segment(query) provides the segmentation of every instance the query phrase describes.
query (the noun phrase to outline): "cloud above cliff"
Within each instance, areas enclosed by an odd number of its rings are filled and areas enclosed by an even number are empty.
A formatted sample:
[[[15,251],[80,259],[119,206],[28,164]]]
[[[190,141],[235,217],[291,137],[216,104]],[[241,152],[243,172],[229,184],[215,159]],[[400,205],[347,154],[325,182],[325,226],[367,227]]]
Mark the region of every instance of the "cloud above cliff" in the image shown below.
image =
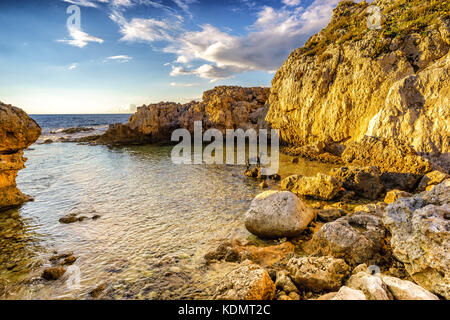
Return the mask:
[[[244,33],[235,33],[231,29],[221,28],[211,23],[207,23],[188,28],[186,18],[192,19],[191,6],[201,2],[197,0],[175,0],[162,2],[149,0],[65,0],[66,2],[77,3],[87,6],[96,6],[100,3],[106,4],[110,9],[109,18],[119,26],[120,41],[131,43],[147,43],[153,47],[158,43],[158,50],[177,56],[171,64],[170,76],[174,77],[186,75],[191,75],[215,81],[219,79],[229,78],[247,71],[259,71],[272,72],[278,69],[291,52],[302,45],[310,36],[326,26],[339,0],[315,0],[303,6],[304,0],[279,0],[279,6],[259,5],[256,1],[243,0],[243,5],[254,8],[254,19],[246,28]],[[100,43],[104,40],[83,33],[71,34],[73,39],[62,41],[81,48],[91,41]],[[165,14],[148,17],[138,16],[128,13],[129,9],[137,6],[144,6],[162,9]]]
[[[255,70],[271,72],[278,69],[290,52],[299,47],[313,34],[325,26],[329,21],[333,9],[339,0],[316,0],[308,8],[298,7],[299,1],[284,1],[289,5],[277,10],[268,6],[261,8],[257,15],[257,19],[249,28],[249,32],[245,35],[238,36],[222,31],[210,24],[200,26],[201,30],[197,31],[184,32],[164,49],[167,52],[175,53],[178,57],[176,61],[179,65],[172,68],[171,76],[192,74],[204,78],[215,80],[230,77],[238,73]],[[197,68],[187,70],[184,66],[198,60],[207,62]]]

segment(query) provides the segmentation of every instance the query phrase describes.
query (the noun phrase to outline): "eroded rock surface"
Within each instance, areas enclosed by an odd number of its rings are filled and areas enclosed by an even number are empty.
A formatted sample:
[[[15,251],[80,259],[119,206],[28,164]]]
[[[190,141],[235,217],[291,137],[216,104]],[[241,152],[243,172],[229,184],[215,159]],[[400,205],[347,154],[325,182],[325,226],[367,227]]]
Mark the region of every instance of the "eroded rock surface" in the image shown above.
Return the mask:
[[[391,242],[393,253],[397,259],[403,262],[407,271],[417,284],[434,293],[450,299],[450,223],[449,219],[450,213],[450,180],[448,179],[428,191],[410,198],[400,199],[386,208],[383,218],[384,223],[392,235]]]
[[[309,197],[316,199],[323,200],[331,200],[335,198],[342,187],[342,183],[335,178],[331,176],[319,173],[314,177],[307,177],[305,176],[300,178],[296,181],[291,189],[292,192],[300,196],[304,196]]]
[[[330,291],[339,289],[345,276],[349,273],[350,269],[344,260],[325,256],[323,257],[303,257],[290,259],[286,268],[292,279],[299,287],[316,292],[320,292],[324,290]]]
[[[314,235],[311,244],[312,252],[324,255],[330,255],[338,258],[342,258],[352,264],[369,263],[379,262],[388,254],[383,250],[384,246],[385,231],[380,217],[365,213],[359,213],[353,215],[340,218],[333,222],[324,224],[320,230]]]
[[[273,79],[269,100],[270,108],[266,119],[274,128],[279,129],[281,138],[288,143],[296,145],[308,145],[319,142],[332,142],[348,144],[361,141],[365,135],[385,139],[395,138],[402,144],[412,146],[411,150],[429,155],[449,153],[449,124],[450,110],[449,41],[450,21],[445,15],[447,3],[439,2],[430,3],[417,0],[408,1],[408,6],[400,6],[398,1],[375,0],[372,4],[380,7],[385,18],[382,30],[371,30],[366,27],[368,2],[353,3],[349,1],[342,1],[335,10],[328,26],[309,40],[304,47],[293,51]],[[422,174],[428,166],[412,159],[393,161],[395,155],[386,158],[388,168],[403,170],[412,167]],[[370,151],[372,160],[359,165],[379,165],[385,155]],[[427,22],[422,24],[410,17],[420,17]],[[357,145],[349,149],[356,152]]]
[[[256,265],[246,262],[225,276],[217,288],[214,299],[219,300],[270,300],[274,298],[276,289],[275,285],[266,270]]]
[[[435,295],[421,287],[409,281],[399,279],[394,277],[386,276],[382,276],[382,282],[386,285],[393,295],[396,300],[439,300],[439,298]]]
[[[36,122],[29,117],[24,111],[18,108],[0,103],[0,210],[11,207],[17,206],[31,199],[22,193],[17,187],[16,182],[17,172],[25,167],[26,158],[23,157],[23,150],[35,142],[41,134],[41,129]]]

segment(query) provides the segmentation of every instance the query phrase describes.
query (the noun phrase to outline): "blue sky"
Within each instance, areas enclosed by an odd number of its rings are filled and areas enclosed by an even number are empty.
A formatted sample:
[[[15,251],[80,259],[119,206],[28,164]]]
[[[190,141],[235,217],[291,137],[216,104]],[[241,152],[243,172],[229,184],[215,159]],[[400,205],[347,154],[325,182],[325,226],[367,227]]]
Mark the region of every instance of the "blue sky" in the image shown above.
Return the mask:
[[[308,38],[326,25],[338,0],[214,0],[40,0],[2,1],[0,7],[0,101],[18,106],[30,113],[98,113],[124,111],[132,104],[139,105],[164,101],[187,102],[201,97],[202,92],[218,85],[269,86],[275,72],[292,50],[303,45]],[[67,25],[67,19],[72,15],[65,12],[71,4],[80,7],[81,30]]]

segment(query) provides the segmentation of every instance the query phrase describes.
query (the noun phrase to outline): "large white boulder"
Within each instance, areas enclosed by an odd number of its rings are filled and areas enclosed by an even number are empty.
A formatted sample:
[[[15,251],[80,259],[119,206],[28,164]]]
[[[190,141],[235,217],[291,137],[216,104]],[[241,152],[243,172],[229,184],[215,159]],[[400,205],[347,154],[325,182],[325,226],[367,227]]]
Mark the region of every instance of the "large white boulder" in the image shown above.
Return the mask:
[[[292,237],[300,235],[307,227],[314,218],[314,214],[313,209],[309,207],[299,198],[291,192],[285,191],[267,191],[255,197],[251,204],[250,208],[245,215],[245,226],[250,232],[262,238],[275,238]]]

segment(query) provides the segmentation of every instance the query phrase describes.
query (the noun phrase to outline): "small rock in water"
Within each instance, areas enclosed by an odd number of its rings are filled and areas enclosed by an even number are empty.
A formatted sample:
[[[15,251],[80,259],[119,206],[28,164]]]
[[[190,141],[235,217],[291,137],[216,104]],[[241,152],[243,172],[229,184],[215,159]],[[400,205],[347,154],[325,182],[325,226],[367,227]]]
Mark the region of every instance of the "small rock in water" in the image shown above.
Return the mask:
[[[46,280],[50,281],[53,280],[57,280],[63,276],[66,271],[66,270],[64,267],[60,266],[56,267],[53,267],[45,269],[42,275],[42,277]]]
[[[69,224],[74,223],[79,221],[78,217],[74,214],[73,214],[66,216],[59,219],[59,222],[63,224]]]
[[[71,256],[68,257],[64,259],[64,262],[63,260],[62,265],[71,265],[75,263],[77,259],[77,258],[71,255]]]
[[[105,284],[101,284],[98,286],[90,292],[89,291],[90,296],[94,298],[94,299],[99,297],[104,290],[106,289],[106,285]]]

